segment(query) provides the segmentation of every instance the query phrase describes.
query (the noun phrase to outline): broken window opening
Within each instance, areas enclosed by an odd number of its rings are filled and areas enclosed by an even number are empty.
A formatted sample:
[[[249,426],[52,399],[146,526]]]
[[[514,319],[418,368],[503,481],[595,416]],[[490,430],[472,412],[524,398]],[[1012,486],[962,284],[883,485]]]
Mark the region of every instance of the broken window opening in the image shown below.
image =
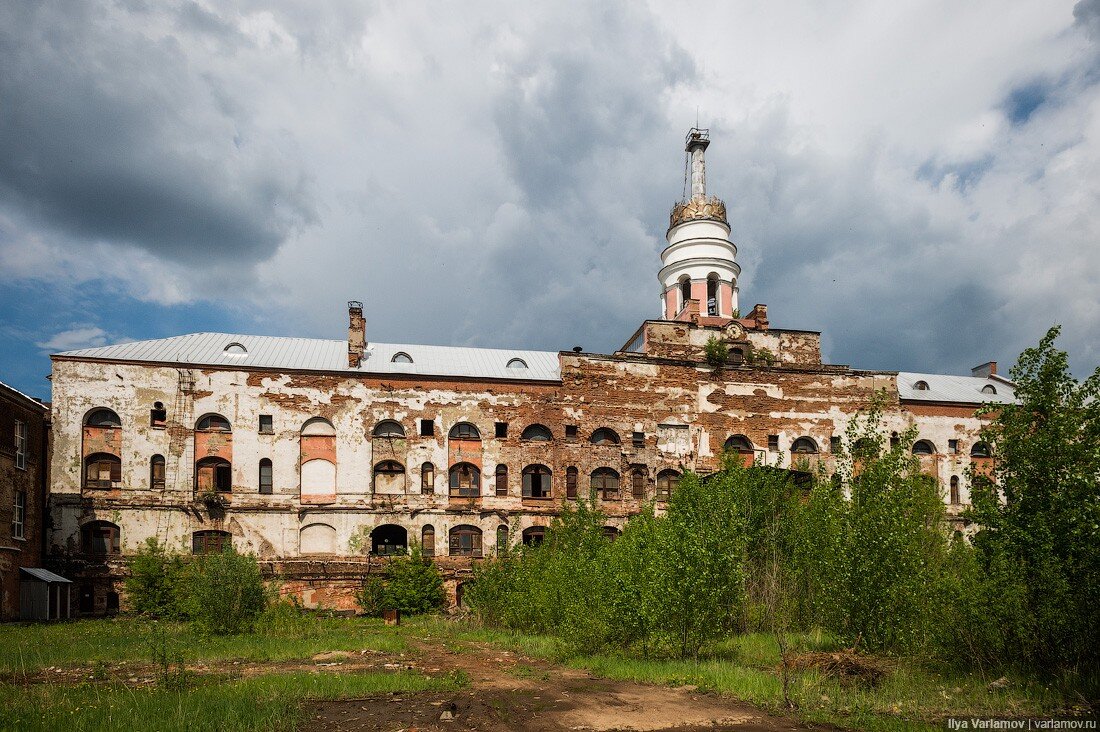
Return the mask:
[[[718,276],[712,273],[707,280],[707,314],[713,316],[718,316]]]
[[[793,442],[791,449],[792,454],[818,454],[818,447],[816,443],[812,438],[806,437],[800,437]]]
[[[494,425],[495,433],[495,437],[499,439],[506,438],[508,433],[508,423],[504,422],[495,422]]]
[[[452,427],[449,433],[449,438],[453,439],[476,440],[481,440],[480,432],[476,426],[468,422],[460,422]]]
[[[150,426],[154,428],[163,428],[166,426],[167,414],[162,402],[154,402],[154,407],[150,410]]]
[[[610,468],[599,468],[591,473],[591,489],[596,493],[604,500],[617,500],[621,498],[620,487],[620,474]]]
[[[620,440],[618,435],[613,429],[602,427],[594,431],[590,438],[590,443],[596,445],[620,445]]]
[[[104,453],[94,453],[85,459],[85,488],[107,490],[121,485],[121,460],[116,456]]]
[[[951,476],[950,480],[949,499],[950,505],[960,505],[960,482],[958,476]]]
[[[422,527],[421,546],[422,552],[424,556],[435,556],[435,531],[434,526],[429,524]]]
[[[678,472],[670,469],[667,469],[660,472],[657,477],[656,486],[656,493],[658,501],[667,501],[675,490],[678,488],[681,477]]]
[[[454,497],[480,497],[480,469],[469,463],[458,463],[450,468],[449,475],[449,483],[450,495]]]
[[[639,499],[644,498],[646,477],[645,469],[637,468],[632,471],[632,496]]]
[[[434,420],[426,419],[420,419],[420,436],[425,437],[429,437],[434,436],[435,432],[434,427]]]
[[[384,524],[374,529],[371,533],[371,555],[386,556],[403,555],[407,553],[408,539],[408,533],[405,528],[394,524]]]
[[[119,428],[121,424],[119,417],[114,411],[104,408],[100,408],[91,411],[87,416],[84,423],[86,426],[101,427]]]
[[[576,441],[578,438],[578,425],[565,425],[565,436],[566,440],[571,441]]]
[[[767,439],[768,443],[768,451],[779,451],[779,435],[768,435]]]
[[[201,530],[193,533],[193,543],[192,550],[194,555],[211,554],[219,554],[224,552],[226,548],[232,545],[232,537],[229,532],[218,530]]]
[[[992,457],[992,453],[988,444],[984,442],[976,442],[973,446],[971,452],[971,457],[982,458],[988,458]]]
[[[200,431],[217,432],[232,432],[230,422],[223,416],[216,414],[202,416],[196,423],[196,430]]]
[[[482,531],[476,527],[467,525],[462,525],[452,528],[449,535],[449,552],[451,556],[482,557]]]
[[[258,430],[260,434],[274,434],[273,423],[273,419],[272,415],[265,415],[261,414],[259,417],[259,428]]]
[[[522,472],[523,498],[540,499],[551,499],[551,471],[546,465],[537,464],[525,467]]]
[[[421,467],[421,493],[428,494],[434,493],[434,464],[430,462],[424,462]]]
[[[545,526],[533,526],[526,529],[522,532],[522,543],[526,546],[537,546],[542,544],[545,539],[547,530]]]
[[[638,432],[636,431],[632,433],[632,444],[635,449],[641,449],[645,447],[645,436],[644,432]]]
[[[679,281],[680,302],[680,309],[681,311],[687,306],[688,302],[691,298],[691,281],[686,275]]]
[[[120,530],[117,525],[106,521],[93,521],[83,526],[81,532],[83,552],[87,554],[100,555],[116,554],[120,553]]]
[[[232,476],[231,463],[222,458],[216,457],[208,457],[196,462],[196,491],[201,494],[217,492],[232,492]]]
[[[375,493],[405,493],[405,470],[402,464],[392,460],[380,461],[375,467],[373,476]]]
[[[927,440],[919,440],[912,445],[912,454],[920,456],[930,456],[935,454],[935,448],[932,443]]]
[[[498,556],[501,556],[507,553],[509,546],[509,530],[507,525],[502,524],[497,527],[496,534],[496,551]]]

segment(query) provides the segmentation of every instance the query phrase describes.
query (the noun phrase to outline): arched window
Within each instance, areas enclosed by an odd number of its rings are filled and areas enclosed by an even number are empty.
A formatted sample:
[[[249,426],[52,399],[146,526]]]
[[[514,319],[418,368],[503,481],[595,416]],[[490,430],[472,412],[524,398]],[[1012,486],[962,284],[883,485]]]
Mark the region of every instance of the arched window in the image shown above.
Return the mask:
[[[406,529],[400,526],[392,524],[386,524],[375,528],[371,533],[371,554],[385,556],[404,554],[407,552],[408,538],[408,533]]]
[[[82,548],[84,553],[94,555],[120,554],[120,530],[117,525],[107,521],[93,521],[84,525],[81,530]]]
[[[981,388],[982,393],[991,394],[997,394],[997,390],[995,386],[991,384],[987,384]]]
[[[405,430],[401,424],[393,420],[383,420],[376,425],[373,432],[373,436],[377,438],[386,438],[390,439],[403,438],[406,436]]]
[[[551,431],[543,425],[539,424],[532,424],[523,430],[521,436],[521,440],[536,441],[552,441],[553,437]]]
[[[422,527],[421,546],[422,552],[424,556],[435,556],[435,529],[433,525],[429,524]]]
[[[334,427],[330,421],[322,417],[314,417],[307,420],[302,426],[301,431],[301,436],[320,437],[335,437],[336,431]]]
[[[806,437],[800,437],[792,443],[791,452],[794,454],[818,454],[818,447],[816,443],[812,438]]]
[[[236,342],[232,342],[224,347],[223,351],[226,355],[233,356],[246,356],[248,352],[244,345]]]
[[[915,390],[920,390],[922,391],[929,390],[929,384],[923,380],[919,380],[912,385]]]
[[[686,275],[679,281],[680,301],[680,310],[684,309],[691,298],[691,281]]]
[[[152,456],[150,463],[150,488],[153,490],[163,490],[165,487],[165,458],[160,454]]]
[[[919,440],[913,444],[912,453],[919,456],[927,456],[934,455],[936,451],[934,446],[929,440]]]
[[[378,463],[373,470],[374,492],[381,494],[399,494],[405,492],[405,470],[403,465],[395,461],[387,460]]]
[[[678,472],[670,469],[666,469],[658,473],[656,484],[656,492],[658,500],[667,501],[679,485],[681,476]]]
[[[300,554],[337,554],[337,536],[335,528],[330,525],[322,523],[314,523],[303,527],[300,531]]]
[[[715,274],[710,274],[707,280],[707,314],[713,316],[718,316],[718,276]]]
[[[226,548],[232,545],[232,536],[228,531],[212,530],[202,530],[193,533],[192,550],[195,555],[208,554],[215,554],[224,552]]]
[[[496,534],[496,551],[498,555],[506,554],[509,547],[509,530],[507,525],[502,524],[497,527]]]
[[[202,417],[197,421],[195,430],[199,431],[210,432],[232,432],[230,422],[224,417],[218,414],[209,414]]]
[[[620,498],[620,475],[613,469],[604,467],[597,469],[591,473],[591,488],[605,500],[615,500]]]
[[[449,438],[453,439],[472,440],[480,440],[480,432],[473,424],[466,422],[460,422],[452,427],[449,433]]]
[[[196,464],[196,491],[200,493],[227,492],[232,491],[232,470],[231,463],[224,459],[216,456],[201,459]]]
[[[602,427],[594,431],[590,438],[590,443],[596,445],[620,445],[620,439],[618,435],[613,429]]]
[[[84,423],[85,426],[98,427],[119,428],[121,424],[119,417],[114,411],[106,408],[99,408],[93,410],[86,415]]]
[[[950,480],[949,501],[951,505],[958,505],[960,502],[960,488],[959,486],[960,482],[958,476],[951,476]]]
[[[150,426],[156,428],[162,428],[166,426],[167,416],[167,412],[164,407],[162,402],[156,401],[150,411]]]
[[[458,463],[451,467],[449,473],[449,494],[453,497],[476,497],[480,495],[480,470],[475,466],[469,463]]]
[[[992,458],[992,451],[987,443],[978,441],[974,444],[971,451],[971,457],[976,458]]]
[[[502,464],[498,464],[495,470],[495,492],[497,496],[508,496],[508,469],[506,465]]]
[[[526,466],[522,472],[522,494],[523,498],[542,499],[551,499],[551,471],[547,466],[539,464]]]
[[[116,456],[105,453],[94,453],[85,458],[85,476],[84,487],[92,489],[109,489],[121,486],[121,460]]]
[[[540,545],[544,541],[546,533],[546,526],[533,526],[526,529],[522,532],[522,543],[526,546],[535,546]]]
[[[576,467],[569,466],[566,471],[566,498],[575,499],[578,497],[578,471]]]
[[[752,454],[754,449],[750,440],[745,435],[732,435],[724,442],[724,449],[728,451],[732,451],[743,454]]]
[[[482,557],[482,533],[480,529],[474,526],[466,525],[460,525],[451,529],[449,535],[449,552],[451,556]]]
[[[424,462],[421,467],[421,493],[428,494],[434,493],[434,464],[430,462]]]
[[[259,461],[259,494],[273,494],[273,467],[272,462],[269,458],[264,458]]]
[[[396,363],[409,364],[413,363],[412,357],[408,354],[404,352],[398,352],[391,358],[391,362]]]
[[[646,478],[646,472],[644,468],[633,468],[631,475],[632,496],[635,498],[644,498]]]
[[[507,362],[507,368],[512,369],[527,369],[528,365],[523,359],[519,358],[513,358]]]

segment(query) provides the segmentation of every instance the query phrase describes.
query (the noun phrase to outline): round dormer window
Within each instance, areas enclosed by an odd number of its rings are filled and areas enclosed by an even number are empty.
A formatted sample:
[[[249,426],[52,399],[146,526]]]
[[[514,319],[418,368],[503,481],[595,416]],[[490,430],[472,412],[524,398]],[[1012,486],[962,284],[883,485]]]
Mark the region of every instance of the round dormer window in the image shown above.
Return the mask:
[[[527,369],[528,367],[527,363],[523,359],[519,358],[514,358],[507,362],[507,368],[514,369]]]
[[[229,344],[224,348],[224,352],[226,355],[240,357],[246,356],[248,352],[244,345],[235,342]]]

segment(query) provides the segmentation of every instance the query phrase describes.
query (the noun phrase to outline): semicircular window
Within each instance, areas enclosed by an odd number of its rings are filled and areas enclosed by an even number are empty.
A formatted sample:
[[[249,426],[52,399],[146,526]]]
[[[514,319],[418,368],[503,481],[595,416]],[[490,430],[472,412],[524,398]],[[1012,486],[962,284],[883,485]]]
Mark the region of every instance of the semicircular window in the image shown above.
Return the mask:
[[[519,358],[513,358],[507,362],[507,368],[512,369],[527,369],[528,365],[523,359]]]
[[[394,420],[383,420],[377,424],[373,431],[373,437],[396,439],[397,438],[403,438],[407,435],[402,425]]]
[[[248,352],[245,346],[240,343],[234,342],[227,345],[224,349],[224,354],[232,356],[246,356]]]
[[[983,386],[981,390],[983,393],[990,394],[997,394],[997,391],[996,387],[990,384],[986,384],[988,385]]]
[[[535,441],[552,441],[553,437],[551,431],[543,425],[539,424],[532,424],[523,430],[521,437],[522,440]]]
[[[408,364],[412,364],[413,360],[410,355],[404,352],[398,352],[391,358],[391,362],[396,363]]]

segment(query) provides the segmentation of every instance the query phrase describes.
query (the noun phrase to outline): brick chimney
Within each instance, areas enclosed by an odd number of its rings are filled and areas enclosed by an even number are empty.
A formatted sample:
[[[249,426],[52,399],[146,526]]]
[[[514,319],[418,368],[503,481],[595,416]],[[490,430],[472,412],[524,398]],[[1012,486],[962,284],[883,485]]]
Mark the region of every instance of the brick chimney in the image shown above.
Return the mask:
[[[997,362],[991,361],[975,367],[971,369],[972,377],[988,377],[997,375]]]
[[[758,330],[767,331],[770,325],[767,314],[767,308],[766,304],[756,304],[753,309],[744,320],[749,320],[753,322],[753,327]]]
[[[348,301],[349,319],[348,344],[348,364],[350,368],[359,368],[366,347],[365,332],[365,321],[362,302],[356,301]]]

